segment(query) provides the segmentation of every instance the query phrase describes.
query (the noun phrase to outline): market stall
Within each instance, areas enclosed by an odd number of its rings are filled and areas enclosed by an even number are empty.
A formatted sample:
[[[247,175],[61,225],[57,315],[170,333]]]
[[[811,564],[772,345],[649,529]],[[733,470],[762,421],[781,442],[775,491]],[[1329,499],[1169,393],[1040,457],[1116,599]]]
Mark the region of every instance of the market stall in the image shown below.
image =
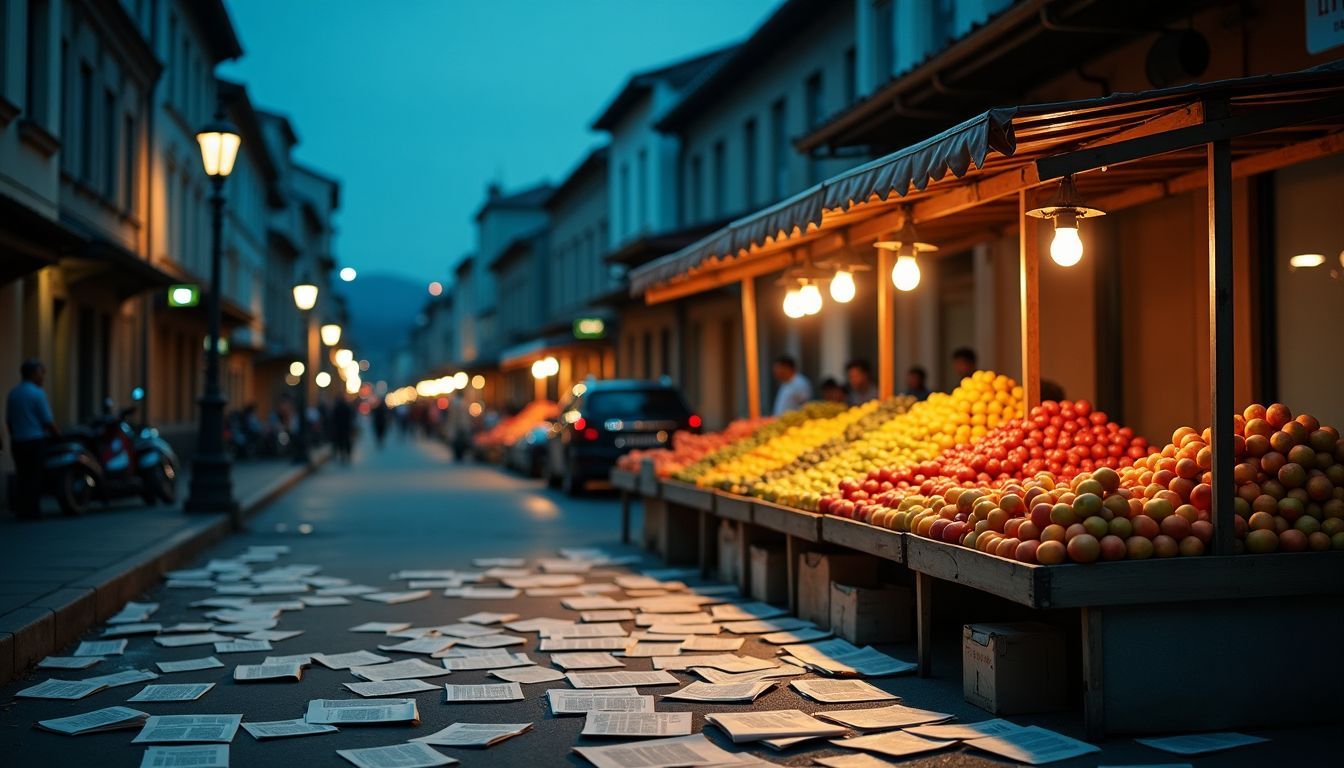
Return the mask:
[[[663,515],[696,514],[702,543],[711,518],[733,521],[741,548],[763,531],[786,538],[791,591],[796,552],[817,543],[868,553],[905,566],[916,583],[920,671],[930,674],[935,583],[957,584],[1034,610],[1077,612],[1085,714],[1090,735],[1159,727],[1182,729],[1291,722],[1301,710],[1336,718],[1344,709],[1328,692],[1344,680],[1300,679],[1269,668],[1248,668],[1240,659],[1245,645],[1274,644],[1285,635],[1339,631],[1344,620],[1344,551],[1239,555],[1234,472],[1234,351],[1234,180],[1344,152],[1344,65],[1337,63],[1305,72],[1211,83],[1097,99],[992,110],[909,148],[870,162],[727,227],[631,274],[632,289],[653,304],[740,282],[746,359],[756,361],[756,277],[791,269],[807,287],[812,265],[861,244],[883,243],[877,250],[880,395],[887,399],[895,392],[893,282],[934,242],[946,252],[1008,233],[1017,232],[1023,410],[1041,403],[1040,242],[1034,216],[1049,219],[1057,231],[1055,261],[1064,266],[1081,258],[1077,221],[1203,188],[1207,189],[1208,233],[1208,422],[1210,554],[1197,557],[1083,564],[1034,564],[950,542],[715,489],[711,498],[662,481]],[[1152,675],[1129,675],[1134,647],[1156,644],[1199,649],[1199,675],[1180,659],[1144,657]],[[759,372],[747,365],[751,414],[759,414]]]

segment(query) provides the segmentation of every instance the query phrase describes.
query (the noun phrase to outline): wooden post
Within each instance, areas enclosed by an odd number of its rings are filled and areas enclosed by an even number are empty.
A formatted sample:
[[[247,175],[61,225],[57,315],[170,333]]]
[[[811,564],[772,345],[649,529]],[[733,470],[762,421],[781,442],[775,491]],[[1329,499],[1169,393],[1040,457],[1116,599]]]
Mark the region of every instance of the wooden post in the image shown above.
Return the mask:
[[[891,278],[894,253],[888,249],[878,248],[877,269],[875,276],[878,292],[877,318],[878,322],[878,379],[879,397],[883,399],[893,397],[895,393],[894,334],[894,312],[895,288]]]
[[[795,536],[785,534],[786,575],[788,596],[787,604],[791,613],[796,614],[798,610],[797,575],[797,561],[800,551],[799,542]]]
[[[1082,667],[1084,690],[1084,710],[1086,733],[1088,740],[1100,740],[1105,734],[1103,638],[1103,610],[1098,607],[1084,607],[1081,611]]]
[[[1209,358],[1212,446],[1213,529],[1213,553],[1223,555],[1232,555],[1235,543],[1233,466],[1235,462],[1233,444],[1234,352],[1233,301],[1233,248],[1231,210],[1231,188],[1232,174],[1230,141],[1225,139],[1207,144],[1208,174],[1209,293]]]
[[[744,358],[746,377],[748,412],[749,417],[754,419],[761,417],[761,397],[758,324],[755,282],[754,278],[745,278],[741,285],[741,300]]]
[[[932,674],[932,626],[933,622],[932,605],[933,577],[921,572],[916,572],[916,627],[918,676],[929,678]]]
[[[1039,270],[1039,242],[1037,221],[1025,214],[1030,208],[1028,189],[1019,193],[1020,324],[1022,352],[1021,369],[1021,383],[1024,389],[1026,411],[1040,403]]]

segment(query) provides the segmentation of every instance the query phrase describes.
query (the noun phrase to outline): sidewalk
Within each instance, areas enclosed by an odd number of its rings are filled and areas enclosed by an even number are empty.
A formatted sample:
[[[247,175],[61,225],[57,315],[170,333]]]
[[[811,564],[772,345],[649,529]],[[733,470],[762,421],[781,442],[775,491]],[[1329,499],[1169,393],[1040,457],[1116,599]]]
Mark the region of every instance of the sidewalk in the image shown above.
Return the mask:
[[[179,505],[146,507],[123,502],[104,507],[97,505],[84,517],[64,517],[49,511],[37,522],[20,522],[6,512],[0,519],[0,683],[8,681],[45,656],[68,644],[91,626],[117,612],[120,607],[160,580],[162,572],[181,566],[202,549],[230,533],[230,522],[226,516],[185,514]],[[232,474],[234,491],[245,519],[300,481],[311,469],[280,460],[236,464]],[[314,450],[313,469],[321,465],[331,455],[328,447]],[[183,473],[178,480],[179,499],[185,498],[190,477]]]

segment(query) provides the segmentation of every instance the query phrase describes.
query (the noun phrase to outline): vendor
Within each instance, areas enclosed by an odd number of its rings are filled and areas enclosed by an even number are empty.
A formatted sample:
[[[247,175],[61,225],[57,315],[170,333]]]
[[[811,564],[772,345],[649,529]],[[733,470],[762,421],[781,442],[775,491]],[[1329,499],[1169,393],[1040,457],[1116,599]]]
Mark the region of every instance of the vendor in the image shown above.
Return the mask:
[[[773,416],[779,416],[789,411],[796,410],[812,399],[813,393],[810,381],[798,371],[796,361],[790,355],[780,355],[774,359],[772,367],[773,376],[780,386],[776,394],[773,411]]]
[[[879,395],[878,389],[874,381],[871,365],[865,360],[856,359],[849,362],[846,367],[846,376],[849,384],[848,401],[849,405],[857,405],[877,399]]]

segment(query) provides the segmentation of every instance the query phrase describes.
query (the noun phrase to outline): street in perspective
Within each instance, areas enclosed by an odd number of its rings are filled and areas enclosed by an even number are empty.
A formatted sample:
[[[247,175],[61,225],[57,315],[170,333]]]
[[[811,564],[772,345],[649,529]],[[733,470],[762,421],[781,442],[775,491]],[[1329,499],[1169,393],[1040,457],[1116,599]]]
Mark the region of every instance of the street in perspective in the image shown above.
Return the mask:
[[[1336,766],[1344,710],[1337,641],[1344,633],[1344,358],[1330,341],[1344,314],[1344,4],[1125,0],[684,0],[395,4],[306,0],[0,0],[0,752],[4,766],[595,766],[601,768],[772,766]]]

